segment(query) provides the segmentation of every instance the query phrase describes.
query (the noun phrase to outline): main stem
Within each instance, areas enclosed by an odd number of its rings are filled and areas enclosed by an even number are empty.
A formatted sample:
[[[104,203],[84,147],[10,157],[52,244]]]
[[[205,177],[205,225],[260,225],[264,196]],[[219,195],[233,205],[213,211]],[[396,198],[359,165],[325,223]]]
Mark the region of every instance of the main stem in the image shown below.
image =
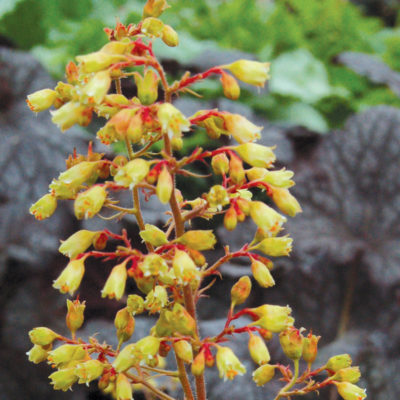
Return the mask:
[[[183,235],[185,230],[184,225],[184,220],[181,213],[174,190],[173,189],[170,201],[170,205],[174,220],[175,226],[175,234],[177,238]],[[196,334],[198,338],[199,334],[198,329],[198,323],[196,313],[196,308],[192,291],[190,285],[186,285],[183,289],[185,307],[196,323]],[[204,374],[195,377],[197,400],[206,400],[206,390],[205,385]],[[171,143],[169,138],[167,134],[164,134],[164,150],[168,156],[172,156],[172,152]],[[174,187],[175,187],[175,174],[171,173]],[[179,363],[178,366],[179,369]]]

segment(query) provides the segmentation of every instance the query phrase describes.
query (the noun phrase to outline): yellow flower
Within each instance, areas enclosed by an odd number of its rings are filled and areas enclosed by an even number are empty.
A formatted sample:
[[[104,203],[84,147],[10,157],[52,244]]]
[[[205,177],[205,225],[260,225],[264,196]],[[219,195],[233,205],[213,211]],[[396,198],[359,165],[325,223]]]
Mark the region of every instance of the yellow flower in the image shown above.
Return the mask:
[[[79,287],[85,271],[84,261],[86,260],[87,256],[85,256],[77,260],[71,260],[64,269],[56,280],[54,281],[53,286],[54,288],[59,290],[62,294],[69,293],[71,296]]]
[[[57,205],[57,199],[51,194],[46,194],[30,207],[29,212],[33,215],[34,215],[37,220],[42,220],[48,218],[55,212]]]
[[[126,265],[127,261],[126,261],[114,267],[111,272],[107,280],[101,293],[102,297],[107,297],[111,299],[116,298],[114,299],[120,300],[124,293],[126,284],[127,274]]]
[[[163,132],[168,134],[169,138],[171,139],[174,137],[181,137],[181,132],[185,132],[189,131],[190,127],[190,123],[183,115],[179,110],[169,103],[164,103],[159,106],[158,113],[157,113],[161,126]]]
[[[232,72],[235,77],[244,82],[259,87],[263,87],[265,83],[269,78],[270,63],[266,62],[260,62],[242,59],[235,62],[231,64],[222,66],[221,68],[227,69]]]
[[[359,387],[351,383],[347,382],[336,383],[336,385],[339,393],[344,400],[361,400],[367,397],[366,394],[366,390]]]
[[[27,100],[26,101],[31,110],[35,112],[39,112],[43,111],[47,109],[53,105],[57,97],[56,91],[49,89],[44,89],[35,92],[27,96]]]
[[[246,369],[233,352],[229,347],[225,347],[219,346],[216,357],[217,369],[218,367],[220,378],[224,378],[224,380],[228,379],[233,380],[236,375],[242,375],[246,373]]]
[[[262,127],[257,126],[251,122],[241,115],[237,114],[223,113],[225,114],[221,114],[224,120],[227,132],[233,136],[238,143],[243,143],[252,142],[261,137],[261,133]]]

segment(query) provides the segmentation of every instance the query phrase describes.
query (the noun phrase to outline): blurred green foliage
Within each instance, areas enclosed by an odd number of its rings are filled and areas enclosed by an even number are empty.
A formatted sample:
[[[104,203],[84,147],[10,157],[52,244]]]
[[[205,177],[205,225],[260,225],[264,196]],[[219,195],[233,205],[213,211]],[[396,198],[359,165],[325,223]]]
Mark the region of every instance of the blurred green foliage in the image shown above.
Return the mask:
[[[372,105],[385,103],[400,107],[400,99],[387,88],[373,84],[366,79],[335,63],[335,56],[344,51],[355,51],[373,54],[385,61],[391,68],[400,71],[400,27],[390,28],[384,27],[381,19],[364,16],[359,8],[346,0],[169,0],[173,7],[163,15],[163,20],[176,28],[180,33],[181,45],[173,50],[156,44],[155,49],[165,57],[177,59],[183,63],[188,63],[207,49],[232,48],[255,54],[259,59],[272,61],[272,77],[269,85],[270,93],[259,97],[250,96],[244,89],[241,100],[269,119],[301,124],[322,133],[341,124],[352,113]],[[76,55],[96,50],[106,42],[106,36],[101,32],[104,26],[114,26],[118,17],[123,23],[134,22],[139,19],[145,0],[2,0],[0,6],[0,33],[10,38],[21,49],[32,49],[55,77],[62,78],[64,65]],[[208,99],[222,94],[219,83],[213,81],[197,86],[197,90]]]

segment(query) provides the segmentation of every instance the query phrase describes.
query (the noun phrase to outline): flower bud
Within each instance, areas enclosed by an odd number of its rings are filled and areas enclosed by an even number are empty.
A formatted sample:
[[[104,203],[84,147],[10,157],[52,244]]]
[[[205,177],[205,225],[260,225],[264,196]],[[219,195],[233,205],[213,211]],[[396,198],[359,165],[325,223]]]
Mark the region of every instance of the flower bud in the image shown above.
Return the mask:
[[[253,360],[256,364],[262,365],[268,363],[270,360],[270,355],[267,347],[263,339],[257,335],[250,333],[250,337],[248,345],[250,355]]]
[[[303,343],[303,352],[302,356],[305,361],[309,364],[311,364],[315,361],[318,351],[318,342],[320,338],[320,336],[316,336],[310,333],[304,338]]]
[[[297,213],[302,212],[301,207],[296,198],[290,193],[288,189],[282,188],[278,188],[272,187],[272,196],[273,200],[280,210],[287,215],[294,217]]]
[[[330,358],[325,366],[325,370],[331,371],[335,373],[341,369],[350,367],[352,363],[352,360],[349,354],[342,354],[341,355],[337,355]]]
[[[231,114],[227,113],[223,115],[226,129],[228,133],[232,135],[236,141],[240,143],[244,143],[251,142],[261,137],[260,132],[263,128],[255,125],[244,117],[238,114]]]
[[[89,73],[101,71],[107,68],[114,63],[116,63],[127,60],[125,56],[121,54],[111,54],[104,50],[104,46],[102,50],[84,55],[77,56],[76,59],[79,63],[79,66],[82,73]],[[119,41],[114,43],[120,43]]]
[[[124,167],[120,168],[117,174],[115,175],[114,180],[116,183],[125,187],[129,187],[131,189],[145,178],[149,171],[149,163],[143,159],[137,158],[127,163]]]
[[[194,376],[200,376],[204,373],[205,365],[205,354],[204,350],[201,350],[195,357],[191,366],[191,371]]]
[[[225,379],[233,380],[236,375],[242,375],[246,373],[246,369],[233,352],[229,347],[225,347],[219,346],[217,352],[216,359],[217,367],[219,371],[219,377]]]
[[[230,177],[235,184],[243,184],[245,180],[245,174],[242,161],[237,156],[232,154],[230,158],[229,169],[229,171]]]
[[[145,130],[143,123],[142,117],[140,113],[136,113],[130,120],[129,124],[126,131],[126,135],[131,142],[134,143],[138,143],[143,137]]]
[[[168,134],[169,138],[176,137],[181,137],[181,132],[189,131],[190,127],[190,123],[183,115],[179,110],[169,103],[164,103],[159,106],[157,115],[163,132]]]
[[[359,367],[348,367],[338,370],[331,378],[332,380],[340,382],[348,382],[353,383],[353,384],[358,382],[361,376],[360,372]]]
[[[137,344],[133,343],[126,346],[121,350],[116,358],[112,364],[113,368],[117,371],[115,372],[121,372],[126,370],[130,368],[138,362],[138,360],[134,357],[135,345]]]
[[[52,118],[52,122],[59,127],[62,132],[66,131],[74,125],[78,124],[82,126],[86,126],[90,123],[91,115],[91,111],[87,107],[78,102],[70,101],[55,111],[51,111]]]
[[[223,90],[225,97],[232,100],[236,100],[239,98],[240,94],[240,88],[235,78],[234,78],[229,74],[222,72],[221,75],[221,81]]]
[[[179,42],[179,38],[177,33],[172,27],[168,25],[164,25],[162,32],[162,39],[165,44],[171,47],[175,47],[178,46]]]
[[[249,181],[263,180],[268,171],[268,170],[264,168],[254,167],[253,168],[246,170],[246,174]]]
[[[152,104],[157,100],[158,96],[158,88],[159,78],[156,72],[150,69],[147,69],[143,78],[139,73],[135,73],[134,78],[136,83],[138,95],[140,102],[144,105],[148,105]]]
[[[159,351],[160,345],[160,339],[153,336],[148,336],[139,340],[135,345],[134,353],[138,360],[143,360],[147,363],[154,359]]]
[[[84,261],[86,260],[87,256],[85,256],[79,259],[71,260],[64,269],[59,276],[53,283],[53,287],[59,290],[62,294],[69,293],[71,296],[79,287],[85,271]]]
[[[269,78],[270,63],[263,63],[255,61],[241,59],[231,64],[222,66],[221,68],[228,69],[238,79],[248,84],[260,87],[264,87],[265,83]]]
[[[186,232],[176,240],[176,242],[184,245],[192,249],[201,251],[206,250],[213,249],[215,244],[216,244],[216,240],[215,236],[212,232],[212,230],[192,230]]]
[[[238,220],[237,215],[235,208],[231,206],[226,212],[224,216],[224,221],[223,219],[224,226],[228,231],[232,231],[236,228]]]
[[[148,36],[152,38],[155,37],[161,37],[163,32],[164,25],[162,21],[157,18],[152,17],[148,17],[143,20],[141,28],[141,32]]]
[[[44,89],[35,92],[27,96],[27,100],[26,101],[30,109],[35,112],[39,112],[43,111],[47,109],[53,105],[57,97],[57,93],[53,90],[49,89]]]
[[[92,244],[94,238],[98,232],[94,231],[84,230],[80,230],[70,236],[67,240],[63,241],[58,250],[64,255],[72,259],[76,257],[80,254],[86,251]]]
[[[227,192],[225,188],[221,185],[215,185],[210,188],[208,195],[207,193],[207,200],[211,207],[216,207],[221,210],[224,205],[229,204],[229,197]]]
[[[124,108],[118,112],[109,120],[105,126],[105,129],[108,129],[110,131],[106,134],[110,137],[110,141],[120,140],[123,140],[125,137],[130,124],[134,116],[138,114],[137,109],[129,108]],[[111,139],[114,137],[114,139],[112,140]]]
[[[128,162],[128,161],[126,157],[127,156],[119,155],[113,159],[113,163],[116,164],[118,167],[116,167],[113,165],[110,165],[110,174],[113,176],[115,176],[118,171],[118,168],[119,167],[121,167],[125,166]]]
[[[111,83],[111,79],[109,71],[102,71],[95,74],[90,80],[83,88],[80,100],[83,104],[100,104],[103,100],[107,93],[110,87]]]
[[[166,0],[147,0],[147,1],[144,7],[143,13],[143,17],[159,17],[164,11],[170,7],[167,2]]]
[[[273,185],[276,189],[276,187],[283,188],[288,188],[294,185],[294,182],[290,179],[292,178],[294,174],[292,171],[287,170],[286,171],[284,167],[283,169],[275,171],[270,171],[266,170],[266,172],[262,178],[264,182]]]
[[[339,393],[344,400],[361,400],[367,397],[366,392],[366,390],[359,387],[351,383],[347,382],[336,383],[336,385]]]
[[[299,330],[293,327],[289,327],[280,333],[279,338],[281,346],[286,356],[292,360],[298,360],[301,358],[303,350],[303,336]]]
[[[145,307],[149,312],[151,314],[158,312],[168,304],[168,294],[166,288],[158,285],[153,288],[147,295],[144,304]]]
[[[196,250],[189,248],[188,247],[187,251],[189,255],[198,267],[202,267],[206,262],[206,259],[202,253],[197,250]]]
[[[156,334],[160,337],[165,336],[171,336],[175,333],[178,333],[182,335],[188,335],[192,336],[196,330],[196,323],[192,316],[188,312],[181,304],[175,303],[172,311],[167,310],[165,309],[161,311],[160,317],[156,324],[155,329]]]
[[[284,236],[285,237],[272,237],[263,239],[255,248],[260,251],[269,256],[276,257],[284,256],[288,256],[292,249],[292,239],[288,237]]]
[[[162,358],[167,357],[167,356],[171,349],[172,348],[170,344],[169,344],[165,341],[161,341],[160,343],[159,354]]]
[[[62,368],[68,365],[71,361],[75,361],[82,360],[87,356],[87,352],[82,345],[65,344],[50,352],[49,351],[48,360],[49,364],[53,364],[59,368]]]
[[[69,84],[75,84],[78,82],[79,74],[79,70],[76,64],[72,61],[70,61],[67,65],[65,71],[66,77]]]
[[[233,306],[239,305],[245,302],[250,294],[252,286],[250,278],[247,276],[243,276],[234,284],[231,290],[231,302]]]
[[[139,314],[141,314],[144,310],[144,300],[141,296],[137,295],[129,295],[127,301],[127,308],[130,313],[134,315]]]
[[[68,368],[66,369],[61,369],[51,374],[49,377],[54,390],[59,390],[66,391],[71,388],[71,387],[78,379],[78,378],[75,374],[75,368]]]
[[[275,161],[276,157],[273,151],[273,147],[269,147],[254,143],[244,143],[233,148],[239,155],[243,161],[250,165],[254,167],[267,168],[271,166]]]
[[[106,245],[107,245],[108,237],[104,232],[97,232],[93,239],[93,247],[97,250],[99,251],[105,249]]]
[[[180,340],[175,342],[174,341],[173,347],[176,355],[186,363],[191,363],[193,360],[193,350],[191,345],[188,341],[184,340]]]
[[[275,333],[279,333],[287,328],[293,324],[293,320],[290,316],[292,310],[289,306],[284,307],[280,306],[266,304],[249,310],[260,318],[254,322],[250,325],[256,325],[271,332]]]
[[[271,234],[278,233],[283,223],[286,222],[286,218],[278,213],[273,209],[262,202],[258,201],[252,201],[250,205],[250,215],[253,220],[258,227],[267,232],[271,232]]]
[[[215,174],[219,175],[223,175],[228,173],[229,169],[229,160],[225,153],[221,153],[212,157],[211,164],[213,170]]]
[[[48,356],[49,348],[52,345],[47,346],[46,345],[47,349],[45,347],[38,345],[34,345],[30,350],[30,351],[26,353],[30,362],[32,362],[35,364],[37,364],[41,362],[46,361]]]
[[[186,285],[193,281],[199,281],[200,277],[200,272],[191,258],[186,252],[176,249],[175,254],[173,260],[173,268],[175,275],[177,279],[180,284]]]
[[[127,307],[122,309],[117,312],[114,320],[114,324],[117,331],[117,337],[120,345],[130,339],[134,331],[135,327],[135,320],[132,316]]]
[[[79,193],[75,200],[74,205],[74,209],[75,215],[78,220],[92,218],[101,210],[107,197],[107,192],[103,186],[96,185],[87,190],[83,192]]]
[[[262,338],[266,341],[268,341],[272,339],[273,335],[273,333],[265,329],[262,329],[262,328],[258,330],[258,332]]]
[[[48,218],[55,212],[57,205],[57,201],[55,197],[51,194],[47,194],[43,196],[40,199],[30,207],[29,212],[38,220],[42,220]]]
[[[155,276],[165,276],[168,272],[168,266],[166,262],[160,255],[156,254],[149,254],[144,257],[144,261],[139,264],[139,267],[142,272],[144,277]]]
[[[53,343],[53,341],[59,337],[60,336],[48,328],[46,327],[38,327],[36,328],[35,328],[29,332],[29,337],[31,341],[34,345],[45,346],[47,346]]]
[[[52,190],[52,194],[56,196],[56,198],[64,199],[73,198],[76,192],[82,184],[97,177],[97,172],[99,164],[97,161],[90,162],[88,161],[83,161],[73,166],[60,174],[57,180],[53,180],[49,187]]]
[[[133,400],[132,392],[132,388],[131,384],[129,380],[124,374],[120,373],[117,377],[116,384],[116,400]]]
[[[100,377],[103,373],[105,366],[104,364],[97,360],[92,359],[83,363],[78,364],[74,371],[76,376],[79,378],[78,384],[86,383],[87,384],[92,381]]]
[[[81,302],[78,300],[72,301],[67,298],[67,309],[68,309],[66,317],[66,324],[68,328],[71,332],[73,336],[75,336],[75,332],[81,327],[84,321],[85,301]]]
[[[156,189],[156,193],[161,203],[165,204],[168,203],[171,197],[174,186],[172,178],[168,170],[165,166],[163,166],[158,178]]]
[[[120,300],[124,293],[125,289],[126,282],[127,276],[126,265],[127,261],[124,261],[113,268],[106,282],[102,291],[101,292],[102,298],[107,297],[111,299],[115,298],[116,300]]]
[[[257,386],[262,386],[268,382],[273,378],[275,374],[275,370],[276,366],[268,364],[264,364],[255,370],[252,375],[253,379]]]
[[[239,197],[236,202],[239,208],[244,214],[246,216],[250,215],[250,204],[251,202],[249,200]]]
[[[252,273],[254,278],[262,288],[267,288],[271,287],[275,285],[275,282],[269,270],[265,264],[257,260],[253,260],[251,266]]]
[[[215,363],[215,359],[212,353],[209,348],[206,348],[204,353],[205,357],[205,364],[208,368],[212,368],[213,367]]]

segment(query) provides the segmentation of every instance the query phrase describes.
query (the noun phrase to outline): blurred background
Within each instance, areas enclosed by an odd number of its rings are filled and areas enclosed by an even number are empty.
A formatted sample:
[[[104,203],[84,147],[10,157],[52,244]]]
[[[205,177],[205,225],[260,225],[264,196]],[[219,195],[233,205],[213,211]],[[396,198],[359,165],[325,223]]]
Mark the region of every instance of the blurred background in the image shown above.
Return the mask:
[[[349,352],[364,374],[360,386],[366,387],[371,400],[399,400],[400,388],[396,383],[400,366],[400,53],[400,2],[396,0],[168,0],[172,7],[161,18],[179,32],[180,46],[168,49],[160,40],[153,46],[173,80],[186,71],[197,72],[242,58],[272,61],[271,79],[265,89],[258,91],[244,84],[239,102],[224,100],[219,80],[208,80],[193,87],[203,98],[181,96],[175,103],[187,116],[199,109],[212,108],[240,113],[264,128],[262,144],[277,145],[278,166],[294,170],[296,185],[293,190],[305,212],[288,223],[287,230],[294,239],[294,251],[288,260],[277,260],[274,275],[277,285],[268,291],[256,287],[248,306],[264,303],[291,304],[298,328],[304,326],[321,336],[321,362],[333,354]],[[31,347],[26,333],[34,326],[46,326],[65,333],[65,298],[51,288],[51,283],[65,264],[65,259],[57,253],[58,243],[78,229],[97,229],[104,226],[102,221],[76,221],[68,205],[63,205],[49,221],[37,222],[28,214],[29,205],[46,192],[50,180],[64,169],[64,160],[74,147],[83,152],[101,122],[96,120],[87,130],[75,128],[62,135],[51,122],[48,112],[34,116],[25,104],[26,95],[63,79],[65,65],[77,55],[96,50],[108,41],[102,27],[114,27],[116,20],[126,23],[139,21],[145,0],[0,0],[0,133],[1,137],[0,178],[0,389],[1,399],[105,399],[93,384],[88,388],[78,386],[70,393],[53,392],[48,382],[50,366],[29,364],[25,353]],[[88,267],[80,297],[88,302],[83,337],[97,332],[100,339],[115,340],[112,321],[115,313],[124,304],[100,299],[99,293],[110,266],[93,264]],[[229,305],[229,289],[239,276],[251,273],[248,264],[228,264],[223,269],[223,280],[213,287],[210,299],[203,300],[199,311],[206,336],[220,330]],[[250,372],[254,367],[248,357],[246,338],[234,342],[234,351],[246,361],[249,373],[231,383],[222,383],[209,371],[209,399],[270,399],[280,382],[258,389],[250,380]],[[252,222],[245,222],[229,235],[218,221],[214,227],[220,240],[236,249],[255,231]],[[166,218],[156,201],[144,205],[146,222],[161,224]],[[216,145],[201,131],[192,133],[183,151],[189,151],[198,145],[211,148]],[[182,182],[184,193],[192,199],[204,190],[211,182],[204,180],[191,183]],[[134,220],[109,222],[106,227],[117,232],[124,226],[133,235],[138,232]],[[147,332],[151,323],[138,317],[136,339]],[[271,342],[272,359],[287,364],[277,343]],[[134,96],[135,88],[133,82],[124,82],[125,93]],[[321,399],[336,399],[329,390],[320,394]],[[210,258],[222,253],[220,247]]]

